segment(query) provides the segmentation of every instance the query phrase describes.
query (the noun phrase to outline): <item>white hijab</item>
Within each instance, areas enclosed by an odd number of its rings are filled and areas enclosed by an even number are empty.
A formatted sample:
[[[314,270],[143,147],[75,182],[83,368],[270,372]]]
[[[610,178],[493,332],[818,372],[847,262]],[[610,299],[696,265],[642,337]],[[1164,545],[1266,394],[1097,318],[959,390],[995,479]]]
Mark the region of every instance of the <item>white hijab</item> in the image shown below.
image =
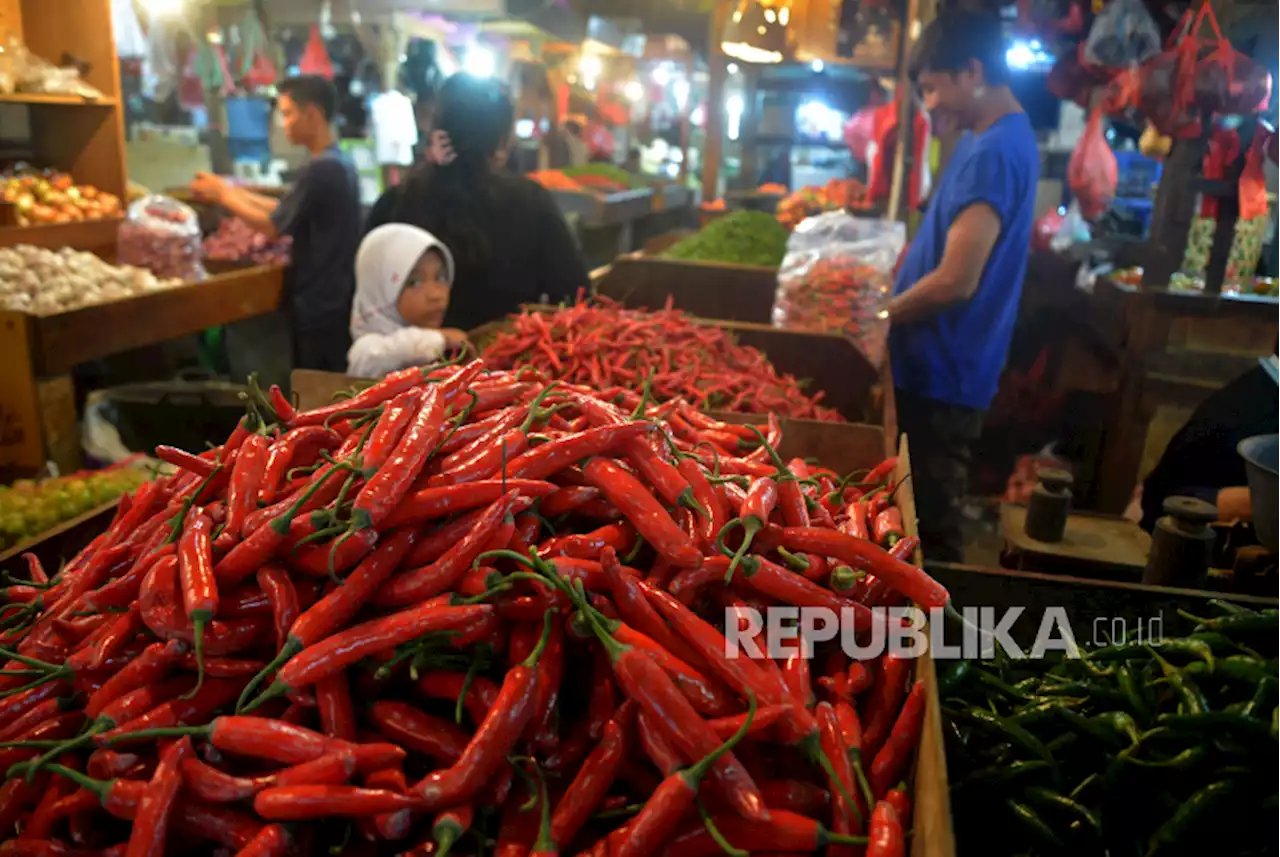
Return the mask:
[[[355,267],[356,285],[351,317],[351,333],[353,340],[368,334],[389,335],[407,325],[395,306],[401,291],[423,253],[433,248],[442,254],[444,262],[443,279],[452,284],[454,273],[454,262],[449,249],[431,233],[409,224],[393,223],[377,227],[366,235],[358,248]]]

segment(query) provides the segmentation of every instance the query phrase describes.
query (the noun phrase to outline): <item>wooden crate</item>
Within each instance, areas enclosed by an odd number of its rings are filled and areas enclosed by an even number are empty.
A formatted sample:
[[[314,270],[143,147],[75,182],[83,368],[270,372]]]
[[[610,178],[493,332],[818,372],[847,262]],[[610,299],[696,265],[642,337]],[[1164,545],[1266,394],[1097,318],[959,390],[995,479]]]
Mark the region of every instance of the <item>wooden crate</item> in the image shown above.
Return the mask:
[[[58,525],[42,534],[37,538],[20,544],[0,553],[0,572],[18,579],[28,579],[27,565],[21,556],[30,551],[39,558],[43,567],[51,574],[58,569],[63,561],[71,559],[110,524],[119,501],[114,500]]]
[[[771,321],[777,274],[776,269],[723,263],[692,262],[641,255],[627,255],[616,258],[609,274],[596,287],[597,294],[617,300],[627,307],[661,309],[670,297],[674,307],[703,318],[767,324]]]

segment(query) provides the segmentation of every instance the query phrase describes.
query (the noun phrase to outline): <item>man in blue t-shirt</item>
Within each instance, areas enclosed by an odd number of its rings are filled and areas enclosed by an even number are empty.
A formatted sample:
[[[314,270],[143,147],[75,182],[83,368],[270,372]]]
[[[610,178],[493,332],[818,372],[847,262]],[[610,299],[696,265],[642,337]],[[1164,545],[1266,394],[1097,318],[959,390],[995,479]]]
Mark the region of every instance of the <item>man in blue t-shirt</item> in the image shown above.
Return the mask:
[[[890,343],[899,430],[909,436],[920,529],[926,555],[941,562],[963,560],[959,507],[965,494],[970,446],[977,438],[1006,360],[1028,257],[1039,163],[1036,137],[1025,113],[1009,88],[1003,37],[997,17],[948,9],[926,29],[912,55],[911,70],[929,113],[964,129],[900,269],[887,311],[892,324]]]

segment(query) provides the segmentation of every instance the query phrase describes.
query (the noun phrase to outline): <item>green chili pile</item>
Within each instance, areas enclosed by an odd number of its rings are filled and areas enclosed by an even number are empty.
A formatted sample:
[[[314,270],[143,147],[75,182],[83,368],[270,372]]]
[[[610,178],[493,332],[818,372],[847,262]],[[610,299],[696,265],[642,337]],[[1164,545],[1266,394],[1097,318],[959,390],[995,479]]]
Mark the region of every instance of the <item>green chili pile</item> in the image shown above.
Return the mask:
[[[1085,657],[940,663],[939,689],[944,715],[953,818],[959,852],[992,855],[1244,855],[1276,853],[1272,823],[1277,815],[1277,635],[1280,630],[1276,611],[1255,612],[1223,602],[1208,602],[1214,615],[1188,618],[1194,630],[1187,637],[1128,641],[1084,652]]]
[[[772,268],[778,268],[786,252],[788,232],[774,217],[763,212],[740,210],[715,219],[696,233],[683,239],[662,253],[662,257],[678,260],[727,263]]]
[[[669,307],[657,312],[624,309],[604,297],[551,312],[529,311],[509,317],[507,326],[482,347],[484,359],[505,368],[532,367],[545,379],[587,384],[607,399],[625,395],[647,383],[650,395],[659,403],[678,398],[698,408],[748,414],[772,413],[789,418],[843,421],[839,413],[820,404],[824,393],[808,394],[804,383],[787,374],[779,373],[760,350],[736,344],[730,334],[715,326],[697,323],[692,317]]]
[[[571,383],[546,383],[476,362],[403,370],[326,407],[298,412],[278,389],[251,392],[249,414],[223,445],[198,454],[163,447],[156,454],[180,469],[127,495],[107,530],[52,576],[29,554],[28,578],[0,588],[0,854],[132,857],[217,853],[257,857],[330,854],[595,855],[839,854],[865,845],[867,857],[903,856],[911,806],[905,786],[926,713],[925,683],[905,659],[851,660],[836,640],[818,646],[811,660],[799,646],[729,655],[726,622],[741,622],[743,608],[819,606],[848,613],[864,643],[893,618],[872,608],[913,600],[928,608],[947,604],[947,592],[911,562],[918,549],[895,504],[899,464],[893,459],[846,479],[803,460],[779,458],[780,427],[721,424],[683,403],[654,406],[633,389],[612,402]]]

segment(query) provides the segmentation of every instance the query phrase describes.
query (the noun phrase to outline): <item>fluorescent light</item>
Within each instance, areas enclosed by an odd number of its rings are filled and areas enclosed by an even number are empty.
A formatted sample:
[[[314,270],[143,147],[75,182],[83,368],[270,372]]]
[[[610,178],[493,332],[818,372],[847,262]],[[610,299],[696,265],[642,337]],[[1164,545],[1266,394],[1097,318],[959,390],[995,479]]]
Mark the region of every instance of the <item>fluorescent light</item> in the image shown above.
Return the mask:
[[[626,98],[633,102],[638,102],[644,97],[644,86],[637,80],[631,80],[626,83],[623,88],[623,92]]]
[[[492,51],[485,47],[478,44],[474,44],[467,49],[463,65],[464,71],[469,74],[478,77],[492,77],[496,69],[496,59]]]
[[[740,69],[736,63],[730,62],[727,66],[727,71],[729,75],[735,75],[739,73]]]
[[[726,130],[729,140],[738,140],[740,133],[741,119],[745,108],[745,104],[742,96],[738,94],[733,94],[726,99],[725,107],[728,121]]]
[[[823,60],[819,59],[814,59],[811,64],[811,68],[814,73],[819,73],[823,72],[825,66]]]
[[[686,80],[681,79],[675,81],[672,86],[673,94],[678,109],[683,110],[687,105],[690,93],[690,83]]]

